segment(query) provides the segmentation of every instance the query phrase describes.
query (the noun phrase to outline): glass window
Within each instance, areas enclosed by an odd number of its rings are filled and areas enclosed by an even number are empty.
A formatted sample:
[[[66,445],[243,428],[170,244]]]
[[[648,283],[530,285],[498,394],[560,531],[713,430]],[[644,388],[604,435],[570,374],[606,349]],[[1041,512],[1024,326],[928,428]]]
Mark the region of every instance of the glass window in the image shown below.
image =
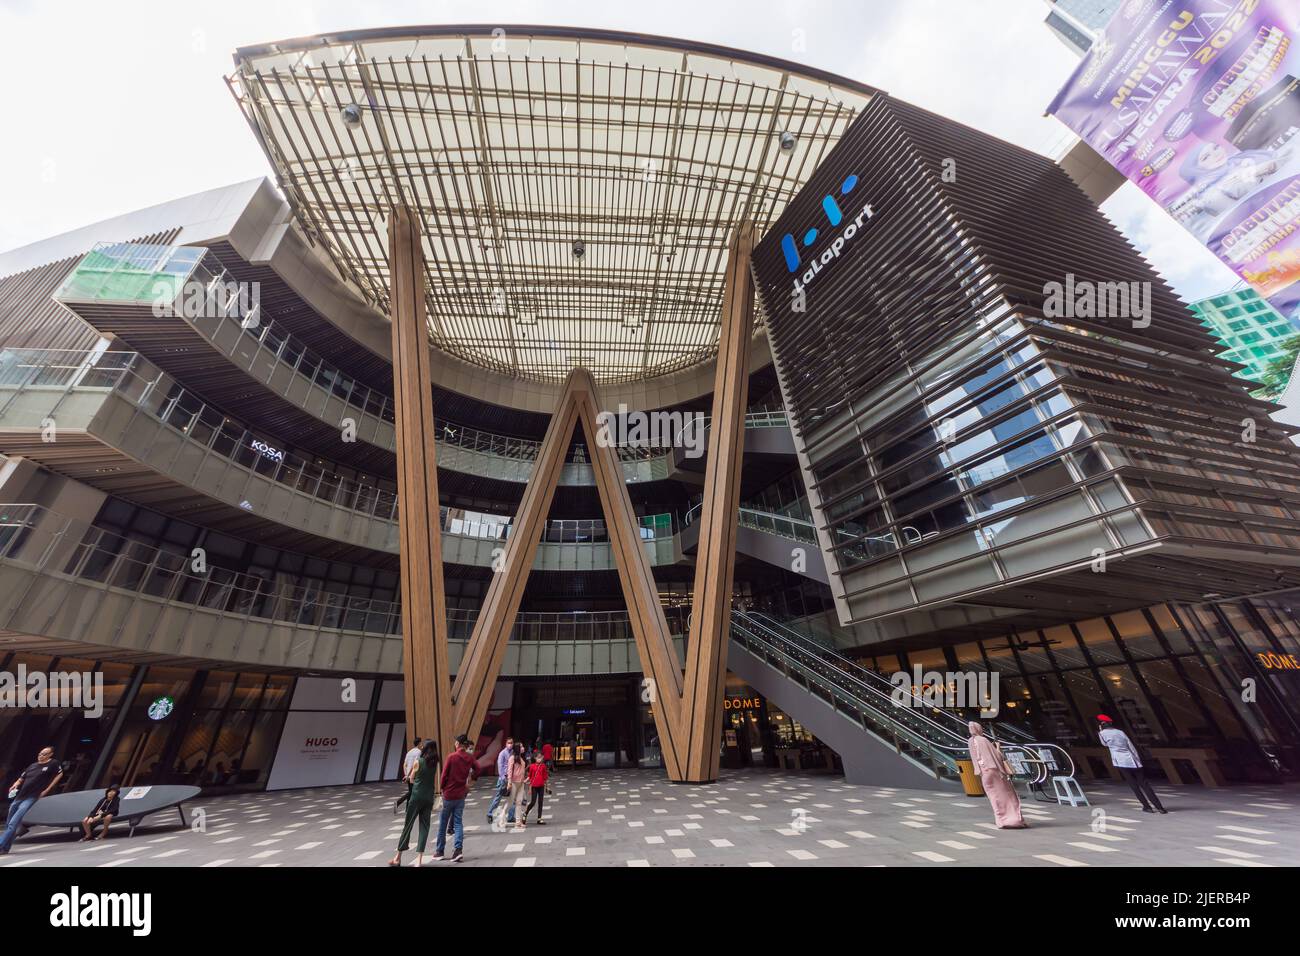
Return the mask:
[[[1138,745],[1162,744],[1166,739],[1161,724],[1147,696],[1127,666],[1099,668],[1101,679],[1107,683],[1117,713],[1110,714]]]
[[[196,702],[196,707],[202,709],[222,709],[229,699],[235,685],[237,676],[234,672],[211,671],[207,674],[205,682]]]
[[[1120,662],[1124,659],[1104,618],[1095,618],[1077,623],[1077,627],[1084,644],[1094,663],[1098,665]]]
[[[1187,653],[1193,649],[1193,645],[1189,636],[1183,629],[1178,620],[1167,605],[1159,605],[1148,609],[1148,610],[1165,640],[1173,652],[1177,654]]]
[[[1141,611],[1132,611],[1111,615],[1111,620],[1119,634],[1124,647],[1133,659],[1145,659],[1165,657],[1166,653],[1155,635],[1152,631],[1146,618]]]
[[[1072,700],[1088,727],[1087,739],[1091,742],[1096,739],[1093,727],[1093,719],[1097,714],[1107,712],[1110,706],[1093,675],[1090,670],[1073,670],[1062,672],[1061,678]]]

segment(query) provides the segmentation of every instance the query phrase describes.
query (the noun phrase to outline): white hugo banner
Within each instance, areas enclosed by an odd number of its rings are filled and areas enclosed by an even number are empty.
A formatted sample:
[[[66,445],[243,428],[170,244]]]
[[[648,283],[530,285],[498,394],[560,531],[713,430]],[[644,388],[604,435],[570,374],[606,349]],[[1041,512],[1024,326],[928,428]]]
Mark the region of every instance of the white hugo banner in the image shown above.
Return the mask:
[[[363,712],[298,711],[289,712],[267,787],[272,790],[353,783],[360,752],[367,714]]]

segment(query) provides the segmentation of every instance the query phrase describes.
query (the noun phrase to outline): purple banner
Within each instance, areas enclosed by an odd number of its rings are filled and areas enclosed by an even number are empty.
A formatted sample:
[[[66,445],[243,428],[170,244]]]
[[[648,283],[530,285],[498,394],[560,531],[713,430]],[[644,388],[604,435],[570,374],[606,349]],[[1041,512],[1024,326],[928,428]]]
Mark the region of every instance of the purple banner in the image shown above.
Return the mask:
[[[1300,0],[1126,0],[1049,109],[1287,316],[1300,302]]]

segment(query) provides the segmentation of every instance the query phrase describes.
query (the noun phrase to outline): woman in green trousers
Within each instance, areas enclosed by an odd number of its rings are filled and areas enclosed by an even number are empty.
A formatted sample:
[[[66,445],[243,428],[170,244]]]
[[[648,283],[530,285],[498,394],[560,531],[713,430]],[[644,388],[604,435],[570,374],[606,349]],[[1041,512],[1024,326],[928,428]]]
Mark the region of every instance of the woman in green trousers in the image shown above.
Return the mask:
[[[395,856],[389,862],[389,866],[401,866],[401,853],[408,849],[412,828],[418,818],[419,824],[416,866],[423,866],[423,859],[430,828],[432,809],[437,796],[436,787],[439,770],[439,762],[435,746],[430,742],[423,749],[420,756],[410,770],[408,781],[411,785],[410,798],[407,803],[405,821]]]

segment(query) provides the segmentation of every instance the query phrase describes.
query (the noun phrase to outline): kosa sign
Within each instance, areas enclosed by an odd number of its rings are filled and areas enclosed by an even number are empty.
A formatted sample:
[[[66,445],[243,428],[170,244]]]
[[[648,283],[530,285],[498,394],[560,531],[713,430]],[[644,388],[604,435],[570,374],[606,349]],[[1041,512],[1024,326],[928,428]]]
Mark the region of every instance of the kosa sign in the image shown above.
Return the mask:
[[[820,255],[812,258],[802,276],[795,278],[792,296],[797,297],[821,270],[839,256],[845,245],[855,237],[865,221],[873,216],[872,204],[867,203]],[[799,248],[793,235],[787,232],[780,241],[788,271],[793,274],[799,273],[802,263]],[[831,228],[838,228],[845,220],[845,215],[838,199],[831,193],[823,197],[821,205]],[[854,174],[849,174],[840,186],[840,197],[847,197],[857,185],[858,177]],[[802,236],[802,245],[805,249],[814,245],[820,235],[819,228],[811,227]]]

